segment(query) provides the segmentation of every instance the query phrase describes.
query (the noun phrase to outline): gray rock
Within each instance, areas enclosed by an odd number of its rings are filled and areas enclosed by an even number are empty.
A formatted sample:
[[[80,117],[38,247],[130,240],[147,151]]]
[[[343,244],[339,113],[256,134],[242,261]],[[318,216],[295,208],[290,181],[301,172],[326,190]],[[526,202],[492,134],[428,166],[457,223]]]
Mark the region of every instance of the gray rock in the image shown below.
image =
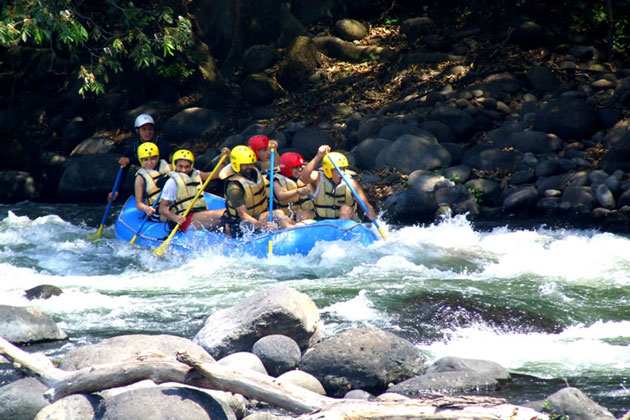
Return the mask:
[[[83,141],[73,149],[69,156],[72,156],[90,154],[97,154],[106,153],[110,151],[114,146],[114,144],[109,138],[100,136],[91,136]]]
[[[528,49],[532,49],[545,46],[549,41],[549,33],[544,27],[532,21],[527,21],[514,28],[514,31],[510,37],[511,42]]]
[[[460,165],[454,166],[448,168],[444,171],[446,180],[447,179],[457,183],[465,183],[470,178],[471,172],[471,168],[467,165]]]
[[[50,285],[39,285],[25,291],[24,293],[25,297],[29,300],[38,299],[47,299],[53,296],[57,296],[61,294],[62,290],[56,286]]]
[[[380,138],[370,137],[365,139],[352,149],[353,154],[357,157],[357,165],[359,168],[367,170],[376,169],[375,161],[378,153],[393,143],[389,140]]]
[[[501,204],[501,184],[490,179],[482,178],[476,178],[468,181],[464,184],[468,190],[482,202],[487,205],[497,205]]]
[[[309,38],[305,36],[297,36],[287,50],[285,57],[280,66],[277,76],[278,82],[286,89],[294,91],[299,90],[308,85],[310,76],[313,74],[318,66],[317,49],[316,44]]]
[[[326,395],[324,388],[319,380],[312,375],[306,372],[299,370],[292,370],[284,373],[277,378],[278,383],[283,383],[296,385],[321,395]]]
[[[366,25],[356,20],[352,19],[339,19],[335,24],[333,29],[334,33],[342,39],[346,41],[350,41],[359,40],[367,36],[368,30]]]
[[[436,30],[436,26],[432,19],[425,17],[417,17],[404,20],[401,25],[400,29],[401,33],[406,36],[410,45],[412,44],[424,34],[428,34]]]
[[[0,203],[15,203],[26,200],[35,201],[39,199],[41,194],[40,189],[31,173],[23,171],[3,170],[0,173]]]
[[[193,107],[182,110],[169,119],[165,124],[163,129],[165,138],[170,139],[176,139],[179,144],[201,137],[205,133],[219,126],[225,120],[225,116],[221,113],[215,110],[197,107]]]
[[[297,149],[302,150],[306,153],[304,157],[308,159],[316,155],[319,147],[322,145],[330,145],[334,144],[334,138],[327,132],[315,127],[307,127],[295,133],[292,140],[292,147]]]
[[[610,190],[606,184],[601,184],[596,187],[595,194],[598,203],[603,207],[607,209],[615,209],[615,199],[613,194]]]
[[[82,141],[89,136],[89,127],[82,117],[74,117],[66,126],[63,130],[61,137],[61,143],[62,151],[67,155]]]
[[[271,103],[276,97],[280,96],[281,92],[281,87],[274,79],[263,73],[255,73],[247,76],[241,84],[242,93],[244,98],[253,105],[263,105]]]
[[[485,392],[497,389],[499,385],[498,381],[488,374],[469,372],[471,371],[449,371],[445,372],[429,373],[417,376],[396,384],[388,389],[388,392],[400,394],[411,397],[450,393]]]
[[[272,66],[275,59],[275,50],[272,46],[268,45],[257,44],[251,46],[246,50],[242,61],[246,69],[251,73],[256,73],[261,72],[265,69]]]
[[[182,387],[164,386],[131,390],[104,400],[97,408],[95,417],[101,420],[166,420],[182,418],[182,412],[187,420],[236,420],[236,417],[230,407],[211,397],[208,393],[188,387]]]
[[[467,113],[459,109],[447,108],[438,108],[431,112],[430,118],[441,122],[452,128],[458,139],[467,139],[473,134],[476,129],[476,124],[473,118]]]
[[[531,67],[527,72],[526,77],[530,85],[534,90],[546,93],[553,93],[559,88],[560,84],[558,79],[554,73],[549,67],[539,65]]]
[[[57,197],[60,202],[103,202],[107,195],[111,190],[120,167],[118,163],[119,156],[112,153],[107,154],[89,155],[78,156],[68,159],[66,166],[58,185]],[[121,197],[129,195],[133,192],[133,185],[134,177],[127,175],[125,183],[120,186],[119,192]],[[88,177],[83,176],[87,173],[91,175]]]
[[[206,352],[190,340],[180,337],[169,335],[155,335],[133,334],[114,337],[103,340],[98,343],[79,347],[72,350],[66,354],[61,363],[60,367],[65,370],[75,370],[99,364],[118,362],[136,359],[141,355],[160,354],[174,360],[177,352],[186,351],[192,356],[208,362],[215,360]]]
[[[226,366],[234,366],[247,369],[266,375],[269,375],[263,363],[260,358],[256,355],[252,353],[248,352],[237,352],[228,355],[218,360],[217,363]]]
[[[595,200],[590,187],[568,187],[563,194],[561,205],[565,206],[568,209],[580,214],[588,213],[592,210]]]
[[[39,411],[50,404],[43,395],[49,388],[36,379],[32,378],[24,378],[11,383],[0,388],[0,419],[23,420],[33,420]]]
[[[435,121],[431,120],[422,122],[419,127],[433,134],[437,139],[439,143],[444,143],[453,142],[457,139],[455,133],[451,127],[444,123],[440,121]]]
[[[570,387],[562,389],[551,395],[545,400],[548,404],[550,412],[558,415],[566,416],[572,420],[603,420],[608,419],[613,420],[615,417],[605,408],[601,406],[586,396],[583,392],[576,388]]]
[[[522,158],[522,153],[515,150],[504,150],[483,145],[474,146],[464,153],[463,162],[473,168],[483,170],[494,170],[499,169],[514,170]]]
[[[556,152],[564,147],[564,142],[555,135],[537,131],[526,131],[513,133],[509,137],[505,137],[495,143],[498,148],[508,148],[513,147],[525,153],[543,154]]]
[[[361,390],[356,389],[354,390],[349,391],[342,397],[345,399],[351,399],[366,400],[366,401],[373,397],[373,395],[368,392]]]
[[[423,372],[425,368],[423,355],[413,344],[388,332],[368,329],[353,329],[337,335],[317,345],[310,351],[305,354],[299,365],[300,369],[312,374],[321,381],[329,395],[341,396],[352,389],[363,389],[372,393],[378,394],[386,390],[389,383],[395,383]]]
[[[534,206],[538,198],[538,194],[537,190],[533,187],[525,187],[520,189],[519,189],[506,197],[503,203],[504,209],[508,211],[518,211],[528,209]]]
[[[531,170],[520,170],[512,173],[510,177],[510,182],[514,185],[520,185],[530,183],[532,183],[536,178],[534,174]]]
[[[103,399],[99,396],[80,394],[74,394],[59,400],[45,407],[38,412],[34,420],[61,420],[65,419],[72,420],[90,420],[95,419],[95,408]]]
[[[393,141],[405,134],[421,135],[426,134],[426,131],[419,128],[416,122],[407,123],[401,122],[396,122],[387,124],[380,128],[377,137]]]
[[[45,341],[64,340],[67,336],[56,324],[50,316],[33,308],[27,308],[4,305],[0,305],[0,336],[13,343],[18,344],[32,343]]]
[[[203,347],[213,356],[219,358],[230,353],[249,350],[257,340],[267,335],[280,334],[290,337],[297,342],[301,349],[308,348],[320,339],[320,319],[316,305],[307,295],[286,287],[276,287],[255,293],[240,302],[229,308],[215,312],[209,316],[201,330],[194,336],[194,341]]]
[[[252,353],[256,355],[262,362],[269,374],[273,376],[278,376],[288,371],[296,368],[301,358],[301,352],[297,343],[289,337],[282,335],[269,335],[258,340],[252,347]]]
[[[451,157],[449,152],[444,147],[437,143],[437,139],[429,132],[425,132],[417,135],[406,134],[400,137],[389,146],[384,149],[377,155],[375,163],[377,167],[384,166],[397,169],[404,173],[410,173],[417,169],[430,170],[449,166],[451,161]]]
[[[562,96],[551,100],[547,104],[543,105],[541,109],[536,115],[534,125],[534,129],[536,130],[555,134],[564,139],[583,139],[591,137],[600,127],[600,122],[597,114],[593,108],[584,101],[578,98],[572,97]]]
[[[446,181],[445,177],[436,173],[424,170],[415,170],[409,175],[408,179],[408,183],[409,187],[419,192],[432,193],[439,184]]]
[[[466,371],[487,374],[498,380],[507,380],[511,378],[509,372],[502,366],[495,362],[485,360],[471,359],[466,359],[455,357],[444,357],[437,360],[431,365],[427,369],[426,373],[434,373],[454,371]]]
[[[428,193],[416,191],[415,189],[405,189],[397,192],[387,198],[382,205],[385,219],[392,223],[409,224],[432,222],[435,211],[438,207],[432,195]],[[630,197],[630,192],[627,196]]]

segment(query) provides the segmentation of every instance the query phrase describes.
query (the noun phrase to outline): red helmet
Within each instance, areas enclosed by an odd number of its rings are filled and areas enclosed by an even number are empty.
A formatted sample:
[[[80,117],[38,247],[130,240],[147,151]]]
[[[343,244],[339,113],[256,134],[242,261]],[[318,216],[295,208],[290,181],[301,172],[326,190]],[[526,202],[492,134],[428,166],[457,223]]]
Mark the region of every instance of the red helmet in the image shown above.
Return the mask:
[[[256,135],[251,137],[250,137],[248,141],[248,147],[249,147],[253,150],[257,157],[258,159],[258,150],[264,148],[268,147],[270,140],[266,135]]]
[[[300,165],[304,165],[305,161],[303,157],[298,153],[294,152],[288,152],[280,155],[280,164],[279,166],[282,174],[287,177],[293,177],[291,169]]]

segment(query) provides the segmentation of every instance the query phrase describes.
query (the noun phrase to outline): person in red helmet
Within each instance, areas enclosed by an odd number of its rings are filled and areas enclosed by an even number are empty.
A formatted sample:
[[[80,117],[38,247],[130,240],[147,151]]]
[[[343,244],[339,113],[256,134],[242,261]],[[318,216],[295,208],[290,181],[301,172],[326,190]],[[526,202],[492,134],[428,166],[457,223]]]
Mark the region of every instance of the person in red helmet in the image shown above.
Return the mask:
[[[311,196],[312,192],[310,186],[304,184],[299,178],[300,174],[305,166],[305,160],[299,153],[293,152],[288,152],[280,155],[280,173],[274,173],[274,202],[275,208],[281,210],[289,217],[297,222],[302,222],[315,217],[314,206]]]
[[[254,151],[257,159],[256,166],[260,171],[270,171],[271,149],[277,150],[278,145],[277,141],[271,139],[265,135],[255,135],[249,138],[247,146]]]

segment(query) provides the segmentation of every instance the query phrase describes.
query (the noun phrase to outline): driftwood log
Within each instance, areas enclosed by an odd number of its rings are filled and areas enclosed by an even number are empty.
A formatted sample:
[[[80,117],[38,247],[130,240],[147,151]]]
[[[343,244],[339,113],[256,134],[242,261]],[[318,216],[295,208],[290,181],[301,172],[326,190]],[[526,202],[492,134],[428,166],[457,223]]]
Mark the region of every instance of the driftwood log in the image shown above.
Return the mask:
[[[398,396],[370,401],[329,398],[294,385],[281,383],[275,378],[246,369],[206,362],[196,359],[185,353],[178,354],[176,360],[160,355],[152,354],[125,362],[104,364],[73,371],[65,371],[58,368],[44,355],[27,353],[0,337],[0,354],[13,363],[15,367],[36,377],[49,388],[45,395],[51,402],[76,393],[89,393],[132,384],[139,381],[149,379],[156,383],[175,382],[210,389],[216,389],[244,395],[300,415],[298,420],[403,419],[436,419],[547,420],[548,416],[528,408],[512,405],[499,398],[471,396],[412,399]]]

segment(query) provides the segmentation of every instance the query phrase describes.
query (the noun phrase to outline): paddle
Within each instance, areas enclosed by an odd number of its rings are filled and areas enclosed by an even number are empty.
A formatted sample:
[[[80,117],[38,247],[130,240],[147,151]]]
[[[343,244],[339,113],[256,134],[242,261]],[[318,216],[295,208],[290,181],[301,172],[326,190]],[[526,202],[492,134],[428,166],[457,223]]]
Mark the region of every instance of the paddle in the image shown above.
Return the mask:
[[[182,215],[185,219],[193,207],[195,202],[203,192],[219,168],[227,157],[224,153],[221,158],[211,173],[206,180],[199,189],[191,201],[188,207]],[[154,256],[163,257],[165,254],[170,242],[180,227],[178,223],[173,229],[165,241],[158,247],[153,251]]]
[[[274,170],[274,158],[275,152],[274,148],[271,148],[270,163],[270,185],[269,210],[268,208],[269,214],[269,222],[272,223],[273,221],[273,204]],[[270,257],[273,253],[273,239],[272,241],[273,236],[272,232],[269,232],[268,254]]]
[[[357,201],[361,206],[367,215],[369,211],[365,203],[361,199],[356,191],[350,184],[348,180],[344,174],[337,165],[333,159],[329,159],[332,164],[339,174],[347,186],[351,191]],[[372,222],[377,229],[381,235],[383,239],[387,239],[385,235],[375,218]]]
[[[89,239],[92,240],[100,238],[102,234],[106,220],[109,214],[111,206],[113,201],[108,201],[108,203],[100,225],[98,231],[94,234],[89,235]],[[122,176],[125,165],[121,165],[119,170],[112,190],[111,195],[114,196],[118,189]]]
[[[149,219],[150,217],[149,215],[145,214],[143,218],[144,219],[142,223],[129,243],[134,244],[138,236],[142,230]],[[152,208],[156,208],[160,200],[162,194],[162,190],[161,190],[153,205],[152,204]]]

